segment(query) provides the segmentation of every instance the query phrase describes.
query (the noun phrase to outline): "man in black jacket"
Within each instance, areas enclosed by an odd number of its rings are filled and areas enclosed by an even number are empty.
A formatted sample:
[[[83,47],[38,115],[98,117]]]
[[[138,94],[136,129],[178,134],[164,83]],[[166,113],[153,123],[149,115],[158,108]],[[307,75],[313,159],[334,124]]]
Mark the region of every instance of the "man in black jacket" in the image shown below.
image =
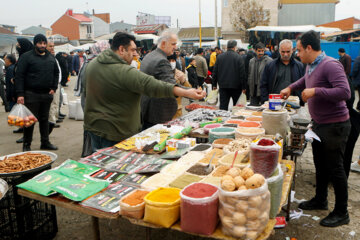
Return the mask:
[[[54,56],[53,56],[46,50],[47,40],[45,36],[41,34],[37,34],[34,38],[35,49],[23,54],[19,61],[15,77],[15,85],[17,96],[17,104],[23,104],[38,118],[41,137],[41,144],[40,148],[46,150],[57,150],[57,147],[51,144],[49,140],[49,125],[48,121],[50,106],[53,99],[53,95],[57,89],[59,76],[59,70]],[[31,145],[34,125],[31,126],[24,129],[24,134],[23,151],[31,151]]]
[[[227,52],[224,53],[217,56],[217,59],[214,67],[213,76],[213,81],[212,83],[213,89],[217,89],[217,84],[219,84],[220,102],[220,110],[228,110],[228,105],[231,97],[232,98],[234,106],[239,98],[241,93],[246,91],[246,84],[245,65],[243,60],[241,56],[237,54],[235,50],[237,43],[235,40],[229,40],[227,46]]]
[[[279,46],[280,52],[280,57],[272,61],[266,65],[262,75],[260,88],[261,94],[261,102],[263,103],[268,100],[270,94],[279,94],[281,90],[287,87],[292,83],[298,80],[304,75],[305,71],[303,64],[292,57],[293,52],[292,47],[293,44],[291,40],[285,39],[280,42]],[[298,96],[301,101],[301,92],[294,92],[294,95]]]

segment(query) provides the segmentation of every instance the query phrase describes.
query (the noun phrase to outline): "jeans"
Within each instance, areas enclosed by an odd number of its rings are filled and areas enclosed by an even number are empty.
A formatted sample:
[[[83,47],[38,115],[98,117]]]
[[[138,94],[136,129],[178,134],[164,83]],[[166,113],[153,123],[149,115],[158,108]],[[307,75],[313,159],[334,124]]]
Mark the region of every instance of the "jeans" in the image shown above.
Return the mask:
[[[25,101],[25,105],[34,115],[38,119],[39,123],[39,127],[41,138],[41,143],[44,144],[49,142],[49,122],[48,122],[50,106],[53,99],[53,95],[46,93],[35,93],[30,91],[26,91],[24,97]],[[24,128],[24,144],[31,144],[33,135],[34,127],[35,124],[31,126]]]
[[[229,103],[231,97],[233,101],[233,103],[234,107],[235,106],[241,94],[242,90],[240,89],[235,89],[221,88],[219,89],[220,99],[220,110],[228,110],[228,107]]]
[[[113,146],[119,142],[120,141],[114,141],[108,140],[99,136],[98,136],[93,133],[89,131],[87,131],[88,135],[87,137],[90,137],[92,152],[95,152],[100,149],[109,147]]]
[[[314,161],[316,172],[316,192],[315,199],[320,202],[325,202],[327,199],[329,182],[332,182],[335,194],[335,207],[334,211],[341,213],[346,213],[347,211],[348,191],[347,178],[344,167],[344,154],[348,137],[350,132],[350,121],[327,124],[321,124],[313,123],[313,131],[321,138],[321,142],[315,140],[312,144]]]

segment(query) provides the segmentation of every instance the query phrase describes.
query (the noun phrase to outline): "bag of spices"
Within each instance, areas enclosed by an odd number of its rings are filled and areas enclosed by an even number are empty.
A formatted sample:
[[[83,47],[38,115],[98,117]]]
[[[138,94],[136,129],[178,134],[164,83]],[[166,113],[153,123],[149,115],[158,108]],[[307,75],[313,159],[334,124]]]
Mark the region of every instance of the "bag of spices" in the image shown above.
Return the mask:
[[[271,193],[271,198],[270,217],[271,219],[275,218],[278,212],[280,206],[282,194],[283,178],[283,172],[279,163],[278,166],[274,173],[270,176],[272,177],[266,179],[270,193]]]
[[[215,231],[218,221],[218,203],[219,205],[218,195],[219,191],[218,188],[212,185],[204,183],[193,183],[185,188],[180,192],[181,200],[181,216],[181,229],[184,231],[193,233],[198,234],[211,235]]]
[[[145,205],[144,198],[149,192],[150,191],[139,190],[135,190],[122,198],[119,203],[120,205],[120,214],[126,216],[138,219],[142,219],[143,218]]]
[[[251,143],[250,148],[250,159],[251,167],[255,173],[258,173],[262,175],[266,178],[270,177],[276,168],[278,164],[278,160],[279,152],[281,147],[277,144],[276,144],[274,140],[266,138],[263,138],[258,141]]]

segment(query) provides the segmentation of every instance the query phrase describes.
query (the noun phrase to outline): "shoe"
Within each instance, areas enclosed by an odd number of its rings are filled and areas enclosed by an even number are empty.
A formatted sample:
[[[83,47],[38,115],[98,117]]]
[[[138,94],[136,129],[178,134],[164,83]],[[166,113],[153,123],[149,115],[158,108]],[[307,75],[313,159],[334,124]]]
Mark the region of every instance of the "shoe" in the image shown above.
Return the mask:
[[[347,224],[351,221],[347,212],[344,214],[340,214],[333,211],[326,217],[320,221],[320,225],[327,227],[335,227]]]
[[[58,148],[54,145],[49,142],[45,143],[42,143],[40,147],[41,150],[58,150]]]
[[[16,139],[16,143],[23,143],[23,137],[17,140]]]
[[[66,114],[59,113],[59,116],[65,118],[66,116]]]
[[[18,128],[17,130],[13,130],[13,133],[23,133],[23,128]]]
[[[328,210],[328,203],[327,201],[322,203],[317,201],[315,198],[312,198],[311,200],[303,202],[299,204],[298,208],[305,210]]]
[[[351,171],[360,172],[360,165],[358,161],[357,161],[351,164]]]
[[[23,146],[23,152],[30,151],[31,151],[31,147],[30,149],[31,144],[29,143],[24,143]]]
[[[63,120],[65,117],[59,115],[58,119],[59,119]]]
[[[62,119],[58,119],[57,121],[56,119],[56,123],[60,123],[64,121]]]
[[[56,124],[52,127],[55,128],[59,128],[61,126],[58,124]]]

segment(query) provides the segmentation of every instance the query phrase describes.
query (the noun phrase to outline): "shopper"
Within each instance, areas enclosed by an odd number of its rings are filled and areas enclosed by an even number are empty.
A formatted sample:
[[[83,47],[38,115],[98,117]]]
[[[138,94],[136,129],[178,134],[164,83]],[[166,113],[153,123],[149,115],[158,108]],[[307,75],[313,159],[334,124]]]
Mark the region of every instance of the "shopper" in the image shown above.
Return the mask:
[[[184,73],[185,73],[186,65],[185,66],[185,61],[184,56],[183,58],[180,54],[180,49],[176,49],[175,51],[176,57],[176,69],[177,69],[183,72]]]
[[[7,55],[4,55],[0,57],[0,96],[2,100],[2,104],[4,105],[6,113],[10,111],[8,102],[6,97],[5,90],[5,66],[4,57]]]
[[[356,109],[359,110],[360,110],[360,75],[360,55],[356,57],[354,61],[352,73],[351,75],[355,91],[359,92],[358,93],[359,99],[356,105]]]
[[[41,137],[41,144],[40,148],[46,150],[57,150],[57,147],[50,143],[49,136],[48,120],[50,107],[54,94],[57,89],[59,74],[59,70],[54,56],[53,56],[46,50],[47,40],[45,36],[41,34],[37,34],[34,38],[35,49],[25,53],[20,59],[17,68],[15,78],[15,84],[18,104],[24,104],[37,118],[39,122],[39,126]],[[24,129],[24,134],[23,151],[30,151],[34,127],[33,125]]]
[[[68,68],[69,75],[72,75],[73,77],[73,71],[72,64],[74,55],[74,51],[71,51],[67,58]]]
[[[145,56],[142,62],[140,70],[144,73],[148,74],[161,81],[173,84],[176,83],[171,65],[167,58],[169,56],[173,55],[177,44],[177,35],[173,33],[165,31],[162,34],[159,39],[157,48],[153,51]],[[143,126],[143,130],[144,130],[157,124],[167,122],[171,120],[177,111],[178,107],[176,99],[172,97],[164,98],[159,98],[147,96],[142,96],[141,103],[141,114]]]
[[[280,57],[272,61],[265,66],[261,79],[260,89],[261,93],[261,102],[263,103],[268,100],[270,94],[279,94],[281,90],[287,87],[299,79],[304,75],[305,70],[303,64],[292,57],[293,50],[293,44],[291,40],[285,39],[279,43],[280,49]],[[293,95],[298,96],[301,100],[301,92],[297,91],[298,92],[293,92]]]
[[[85,57],[84,52],[83,50],[79,50],[77,55],[74,55],[72,61],[72,68],[73,74],[74,74],[78,75],[81,68],[86,60],[86,55]]]
[[[292,91],[301,90],[303,101],[308,103],[309,111],[313,120],[312,129],[319,137],[321,141],[314,140],[312,144],[313,155],[316,172],[316,190],[315,197],[308,201],[303,202],[299,204],[299,208],[306,210],[323,210],[328,209],[328,203],[327,198],[329,181],[333,186],[335,194],[335,208],[329,215],[320,221],[321,226],[334,227],[349,223],[350,219],[347,211],[348,191],[347,179],[344,167],[344,153],[350,130],[349,113],[345,101],[350,98],[350,90],[347,78],[340,62],[328,56],[321,51],[319,34],[314,31],[308,31],[301,36],[297,43],[298,54],[301,60],[304,64],[308,64],[306,71],[305,76],[280,92],[286,100]]]
[[[6,91],[6,95],[7,101],[9,105],[9,109],[11,112],[12,107],[16,104],[16,98],[14,82],[14,73],[16,61],[16,57],[12,54],[7,54],[5,57],[4,61],[5,63],[5,77]]]
[[[246,84],[245,67],[244,62],[242,58],[236,51],[237,42],[234,40],[229,40],[227,44],[227,51],[224,53],[218,56],[214,67],[212,85],[215,90],[219,84],[220,104],[220,110],[228,110],[230,98],[232,98],[234,106],[236,104],[242,92],[245,93],[246,91]]]
[[[339,60],[343,66],[346,74],[349,78],[349,76],[351,72],[351,64],[352,60],[350,56],[349,55],[345,53],[345,49],[343,48],[339,48],[338,51],[339,56],[340,56]]]
[[[215,47],[215,49],[210,50],[212,51],[210,57],[209,67],[209,71],[213,72],[213,71],[216,61],[217,56],[219,53],[220,48],[219,47]]]
[[[206,61],[203,55],[204,53],[204,52],[203,48],[199,48],[195,57],[194,57],[196,61],[196,65],[198,80],[198,84],[199,86],[203,86],[205,79],[206,78],[208,73],[208,69]]]
[[[260,90],[261,78],[266,65],[273,60],[269,57],[270,56],[264,55],[265,46],[261,43],[257,43],[255,46],[256,56],[250,60],[249,65],[248,80],[249,90],[248,95],[250,95],[250,105],[257,106],[259,106],[261,101],[261,92]]]
[[[84,129],[89,132],[93,151],[102,148],[111,146],[137,133],[141,130],[140,112],[140,99],[143,94],[152,97],[172,98],[176,101],[174,96],[185,96],[190,98],[199,99],[204,98],[205,92],[193,89],[184,89],[176,87],[174,83],[170,83],[158,80],[129,66],[136,51],[135,37],[127,33],[119,32],[113,37],[111,48],[104,51],[87,65],[85,74],[86,82],[86,89],[85,93],[86,97],[84,125]],[[167,64],[162,63],[171,70],[170,64],[166,58]],[[171,47],[167,45],[168,52],[171,52]]]
[[[189,63],[190,61],[190,63],[186,69],[187,69],[188,75],[188,80],[192,87],[196,89],[197,89],[199,85],[198,84],[198,78],[196,68],[196,60],[194,58],[190,58]]]

